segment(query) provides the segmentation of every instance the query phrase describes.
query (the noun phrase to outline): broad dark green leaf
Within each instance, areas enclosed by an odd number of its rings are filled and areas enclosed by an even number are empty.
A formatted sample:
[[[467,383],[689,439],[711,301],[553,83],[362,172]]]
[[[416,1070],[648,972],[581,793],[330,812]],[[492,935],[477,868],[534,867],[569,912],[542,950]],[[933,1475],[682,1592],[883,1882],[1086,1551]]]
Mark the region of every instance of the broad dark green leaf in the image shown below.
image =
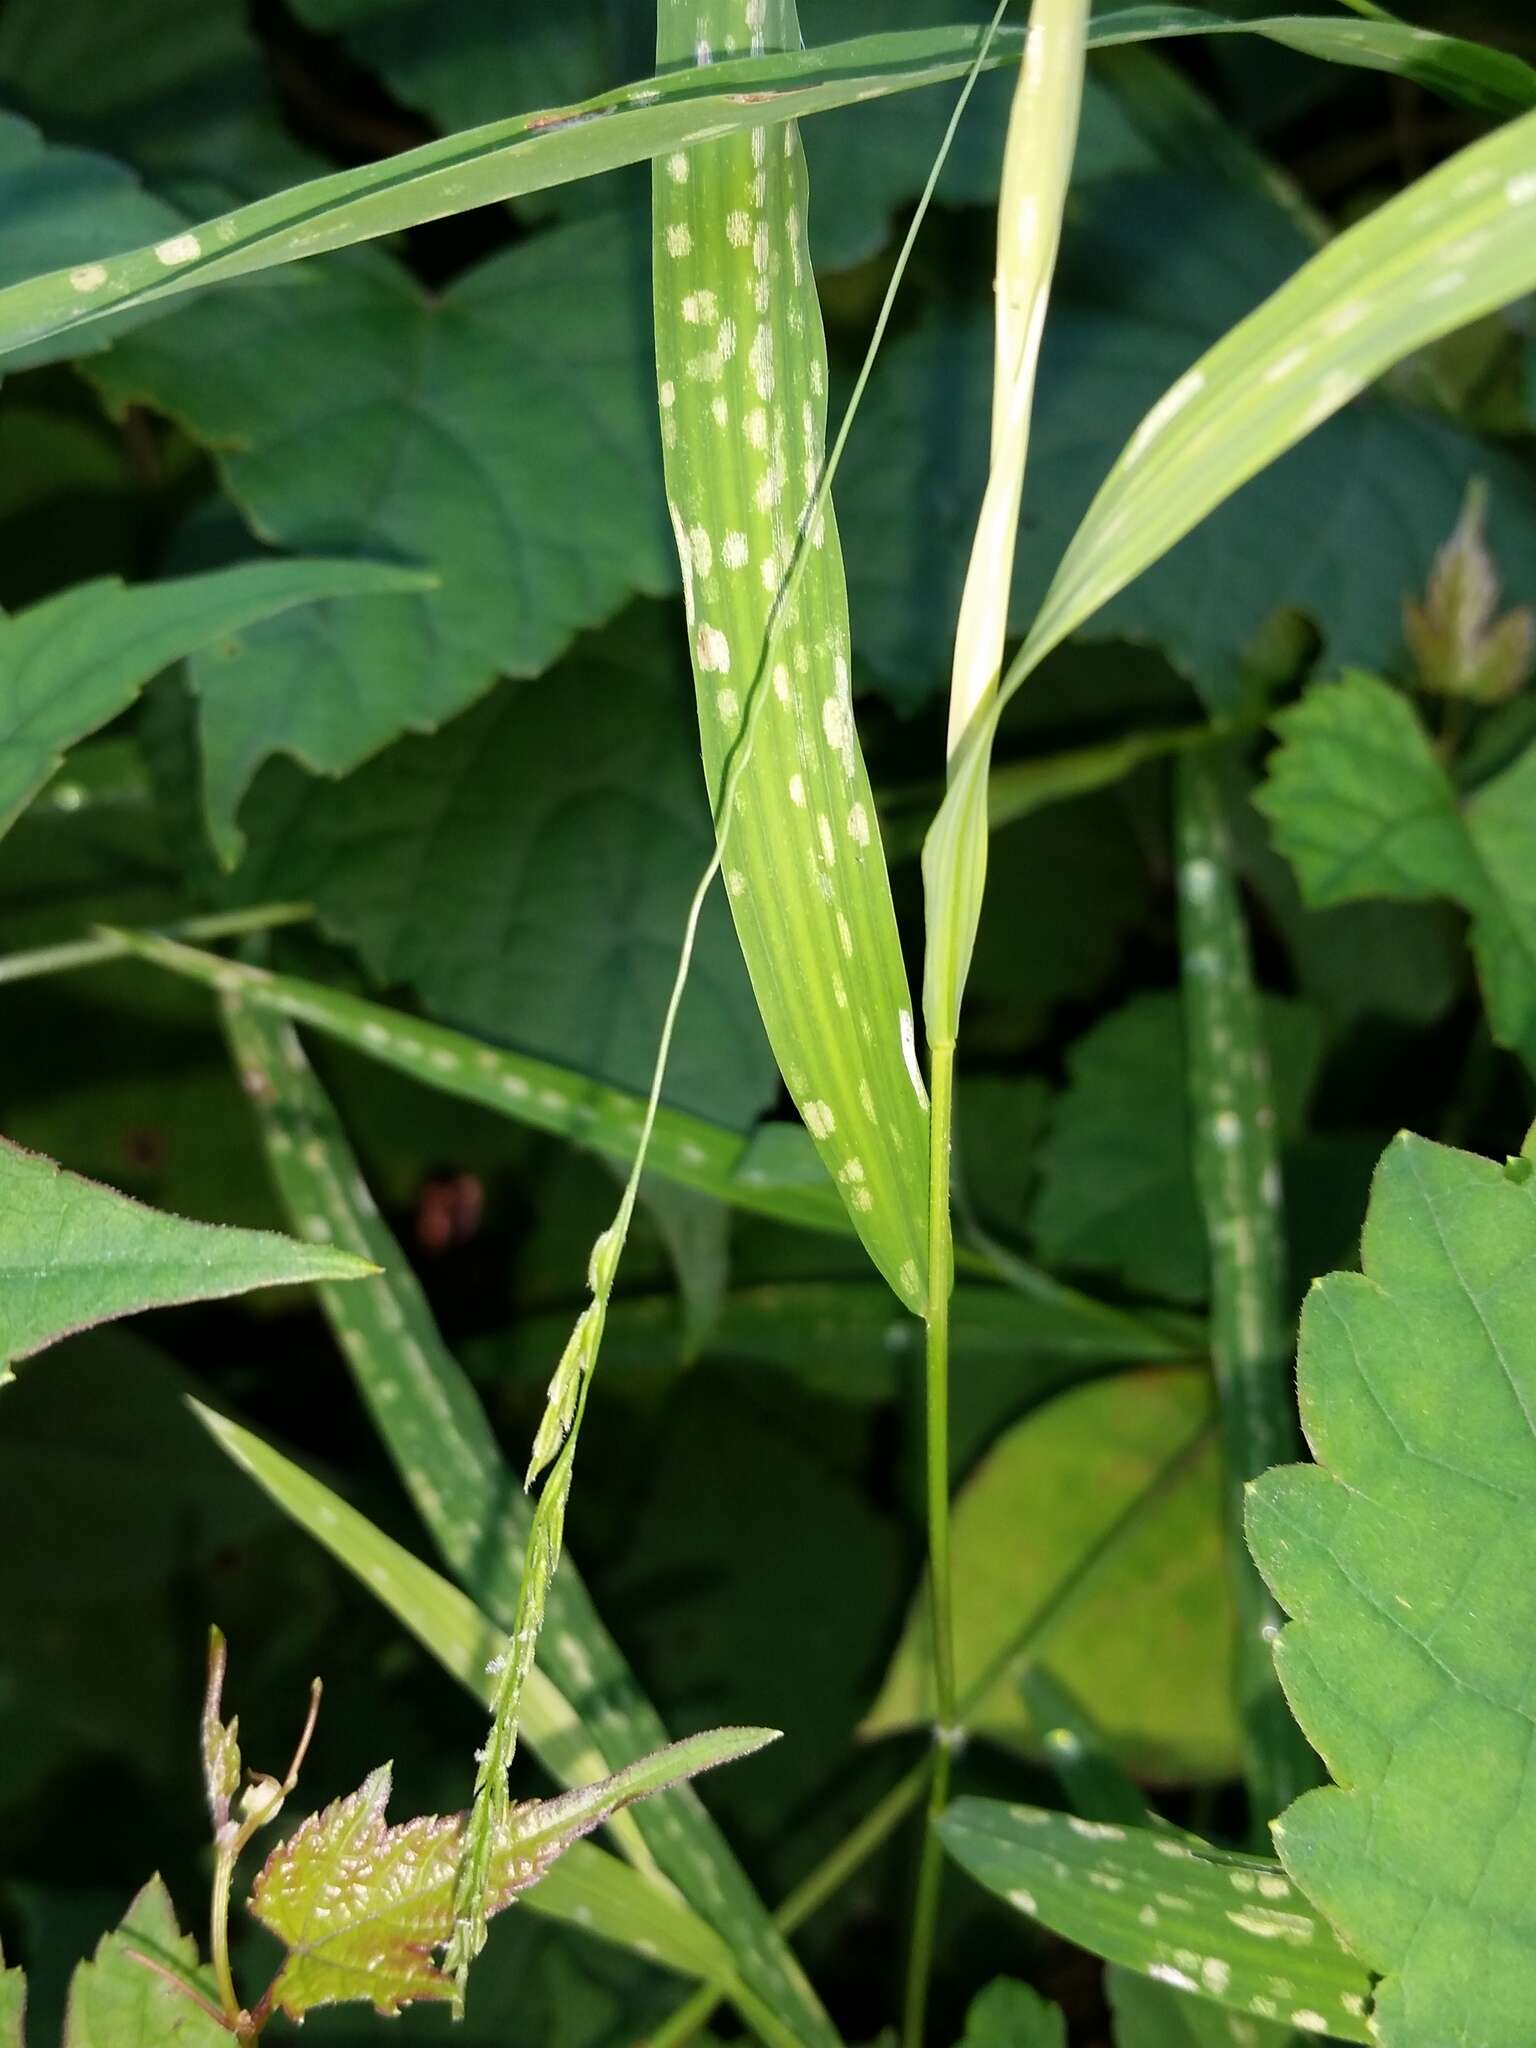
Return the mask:
[[[1536,1844],[1531,1816],[1527,1646],[1533,1624],[1533,1403],[1536,1399],[1536,1191],[1528,1157],[1508,1168],[1404,1134],[1387,1150],[1377,1171],[1362,1246],[1362,1272],[1330,1274],[1307,1299],[1299,1351],[1302,1419],[1318,1464],[1272,1472],[1250,1503],[1249,1537],[1262,1570],[1292,1620],[1276,1651],[1281,1678],[1301,1727],[1325,1758],[1336,1787],[1304,1795],[1274,1827],[1285,1867],[1382,1980],[1374,2029],[1385,2048],[1435,2048],[1451,2039],[1482,2048],[1517,2040],[1528,2025],[1536,1983],[1528,1924]]]
[[[715,62],[706,69],[618,89],[554,112],[504,119],[358,170],[335,173],[108,262],[50,271],[0,296],[0,352],[90,321],[124,304],[137,304],[393,232],[458,211],[537,190],[761,125],[964,76],[972,64],[980,29],[941,29],[869,36],[826,50]],[[1299,32],[1315,54],[1416,76],[1508,113],[1536,104],[1532,71],[1518,60],[1494,58],[1455,38],[1429,36],[1397,23],[1305,23]],[[1100,18],[1092,40],[1100,47],[1164,36],[1257,32],[1294,40],[1295,23],[1235,22],[1193,10],[1150,6]],[[1023,38],[1017,31],[998,39],[996,62],[1017,61]]]
[[[1093,1952],[1179,1991],[1210,1999],[1249,2018],[1285,2022],[1301,2033],[1367,2043],[1375,2038],[1368,2017],[1372,1979],[1275,1864],[1208,1848],[1169,1832],[1088,1821],[1026,1805],[963,1797],[937,1823],[948,1851],[972,1876],[1021,1912]]]
[[[265,900],[274,886],[315,903],[324,928],[355,947],[378,983],[409,983],[442,1020],[640,1094],[647,1089],[688,899],[712,845],[681,661],[660,615],[636,614],[600,641],[585,644],[562,669],[527,683],[508,682],[433,739],[403,741],[334,789],[276,769],[244,812],[253,848],[237,881],[242,898]],[[725,1125],[746,1129],[775,1092],[775,1074],[724,906],[714,903],[704,919],[670,1073],[669,1101]]]
[[[1276,722],[1283,744],[1271,758],[1267,782],[1257,801],[1272,823],[1277,847],[1292,861],[1307,901],[1321,908],[1372,896],[1408,899],[1447,897],[1471,914],[1472,940],[1491,1031],[1536,1069],[1536,745],[1467,801],[1462,802],[1409,700],[1376,677],[1355,673],[1310,691]]]
[[[381,562],[297,560],[248,564],[206,575],[128,586],[106,579],[77,586],[0,621],[0,834],[5,831],[60,764],[68,747],[121,712],[159,670],[204,646],[281,612],[331,599],[386,598],[390,593],[433,586],[435,576]]]
[[[1026,1655],[1058,1674],[1085,1705],[1115,1756],[1149,1777],[1224,1777],[1233,1768],[1236,1738],[1227,1672],[1232,1640],[1221,1531],[1221,1483],[1209,1387],[1202,1373],[1177,1369],[1104,1379],[1057,1396],[1003,1436],[958,1495],[954,1516],[956,1662],[963,1723],[991,1737],[1038,1752],[1041,1736],[1016,1685],[1016,1668]],[[864,1730],[868,1735],[928,1723],[933,1713],[926,1595],[920,1594]]]
[[[72,1979],[61,2048],[228,2048],[230,2036],[218,2022],[128,1951],[134,1950],[153,1959],[162,1969],[195,1985],[205,2000],[216,2001],[210,1972],[198,1968],[196,1941],[180,1932],[172,1902],[159,1877],[150,1880],[132,1902],[119,1928],[101,1940],[93,1960],[79,1964]]]
[[[1185,1083],[1185,1031],[1181,1000],[1176,995],[1142,994],[1085,1033],[1068,1055],[1069,1086],[1056,1102],[1051,1133],[1041,1155],[1041,1190],[1032,1215],[1037,1248],[1049,1263],[1113,1270],[1133,1287],[1180,1301],[1200,1301],[1207,1289],[1209,1258],[1196,1184]],[[1289,999],[1265,998],[1260,1009],[1277,1085],[1278,1132],[1283,1138],[1298,1131],[1322,1046],[1316,1016]]]
[[[147,1308],[231,1296],[262,1286],[365,1277],[372,1269],[368,1262],[321,1243],[307,1244],[271,1233],[215,1227],[158,1212],[0,1139],[0,1386],[12,1376],[6,1368],[74,1332]]]
[[[319,611],[246,637],[237,651],[199,664],[209,816],[221,855],[232,861],[241,846],[232,815],[252,774],[267,755],[285,751],[322,774],[342,775],[405,730],[432,730],[482,693],[496,675],[538,675],[580,631],[608,619],[634,591],[665,592],[677,582],[659,484],[642,254],[622,224],[597,221],[536,238],[481,262],[436,297],[380,254],[301,270],[269,288],[217,295],[118,346],[90,370],[114,407],[140,401],[170,414],[215,454],[225,488],[256,532],[287,546],[341,548],[429,563],[441,572],[437,589],[356,612]]]

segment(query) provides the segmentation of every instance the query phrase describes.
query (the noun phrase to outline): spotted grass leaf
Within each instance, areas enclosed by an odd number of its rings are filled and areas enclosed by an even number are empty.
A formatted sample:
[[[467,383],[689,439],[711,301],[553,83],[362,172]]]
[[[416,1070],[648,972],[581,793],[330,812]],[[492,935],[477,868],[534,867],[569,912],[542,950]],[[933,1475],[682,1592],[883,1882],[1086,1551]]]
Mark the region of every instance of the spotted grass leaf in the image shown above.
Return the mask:
[[[646,1106],[643,1098],[560,1065],[507,1050],[446,1026],[302,978],[272,974],[146,931],[115,932],[115,942],[162,967],[313,1028],[431,1088],[473,1102],[532,1128],[569,1139],[626,1165],[635,1157]],[[665,1105],[659,1108],[646,1159],[649,1170],[729,1204],[820,1232],[849,1228],[843,1206],[818,1166],[813,1177],[784,1170],[757,1147],[751,1137]]]
[[[445,1346],[424,1294],[371,1200],[341,1126],[308,1064],[291,1023],[237,990],[224,996],[226,1028],[245,1092],[256,1108],[274,1177],[294,1220],[320,1219],[335,1242],[372,1259],[382,1270],[356,1297],[324,1287],[319,1297],[374,1422],[434,1540],[492,1626],[512,1629],[532,1512],[464,1372]],[[563,1693],[580,1731],[546,1725],[550,1711],[531,1693],[524,1706],[526,1732],[545,1763],[565,1783],[593,1777],[667,1741],[667,1731],[599,1616],[570,1557],[550,1584],[538,1668]],[[664,1801],[643,1803],[609,1823],[617,1847],[642,1869],[660,1869],[699,1917],[728,1942],[739,1980],[784,2017],[790,2038],[799,2038],[789,2018],[812,1997],[795,1961],[718,1828],[692,1792],[680,1787]],[[470,1657],[458,1675],[488,1704],[492,1695],[484,1660]],[[341,1525],[315,1511],[306,1524],[335,1543]],[[354,1547],[343,1560],[370,1584],[369,1558]]]
[[[1114,2048],[1295,2048],[1302,2039],[1290,2026],[1248,2017],[1129,1970],[1113,1966],[1105,1972],[1106,1991],[1113,2018]]]
[[[953,27],[871,35],[819,49],[737,57],[711,67],[705,78],[679,71],[559,108],[492,122],[360,168],[319,178],[121,254],[101,244],[73,245],[63,266],[0,291],[0,354],[202,286],[407,229],[420,223],[749,130],[895,92],[958,80],[971,69],[982,30]],[[1102,16],[1093,25],[1090,47],[1168,37],[1255,33],[1323,58],[1399,74],[1495,114],[1509,115],[1536,105],[1536,73],[1524,62],[1466,41],[1389,22],[1236,21],[1195,9],[1146,5]],[[999,38],[991,62],[1018,61],[1025,38],[1018,31]]]
[[[1370,381],[1414,351],[1536,286],[1536,170],[1536,111],[1467,147],[1326,246],[1182,376],[1147,414],[1101,487],[1070,544],[994,703],[974,720],[952,763],[950,786],[925,848],[925,868],[944,880],[929,887],[930,983],[957,1004],[980,915],[986,848],[986,789],[993,737],[1001,712],[1042,659],[1242,485],[1351,401]]]
[[[424,1816],[392,1826],[385,1819],[392,1777],[387,1765],[373,1772],[357,1792],[312,1816],[271,1854],[252,1887],[251,1912],[289,1951],[268,1995],[271,2004],[296,2020],[318,2006],[364,1999],[388,2017],[414,2001],[452,1999],[454,1983],[432,1959],[453,1931],[455,1882],[464,1850],[465,1816]],[[486,1911],[497,1913],[543,1877],[558,1856],[629,1803],[748,1754],[776,1736],[762,1729],[717,1730],[673,1745],[596,1784],[511,1808],[492,1860]]]
[[[1275,722],[1281,739],[1257,802],[1271,822],[1277,847],[1291,861],[1307,902],[1317,909],[1373,896],[1405,900],[1443,896],[1462,906],[1473,918],[1471,939],[1492,1033],[1536,1071],[1536,746],[1463,802],[1408,698],[1377,678],[1356,672],[1310,690]]]
[[[926,1300],[927,1099],[875,808],[853,718],[846,586],[833,508],[816,510],[826,449],[826,350],[807,237],[808,188],[797,128],[788,122],[671,153],[653,167],[653,295],[666,488],[682,569],[705,770],[720,839],[727,894],[768,1036],[797,1107],[875,1263],[910,1309]],[[793,50],[800,40],[793,0],[664,0],[658,12],[658,62],[706,64],[729,40]]]
[[[151,1879],[135,1897],[118,1927],[102,1938],[92,1959],[78,1965],[71,1980],[60,2048],[229,2048],[230,2034],[208,2008],[217,2004],[211,1973],[199,1968],[195,1941],[181,1933],[170,1897],[159,1877]]]
[[[1096,1954],[1173,1989],[1199,1996],[1255,2019],[1286,2022],[1299,2032],[1370,2043],[1371,1979],[1275,1862],[1214,1850],[1158,1829],[1125,1827],[986,1799],[960,1798],[937,1823],[948,1852],[979,1882],[1032,1919]]]
[[[1334,1786],[1304,1795],[1273,1828],[1282,1862],[1369,1967],[1383,1974],[1374,2015],[1383,2048],[1506,2045],[1528,2032],[1536,1987],[1531,1930],[1536,1831],[1532,1821],[1528,1648],[1536,1615],[1536,1422],[1536,1190],[1528,1156],[1505,1166],[1405,1134],[1382,1155],[1370,1195],[1358,1273],[1333,1273],[1313,1287],[1303,1312],[1299,1358],[1302,1421],[1317,1464],[1273,1471],[1258,1483],[1249,1508],[1249,1538],[1261,1568],[1290,1620],[1275,1653],[1295,1717],[1326,1761]]]
[[[264,1286],[362,1279],[373,1270],[371,1263],[327,1246],[306,1244],[274,1233],[207,1225],[160,1212],[0,1139],[0,1385],[11,1376],[6,1368],[77,1331],[148,1308],[223,1298]]]
[[[1025,1660],[1045,1664],[1081,1698],[1115,1758],[1153,1779],[1223,1778],[1236,1760],[1236,1735],[1228,1678],[1232,1626],[1222,1564],[1219,1466],[1209,1388],[1203,1373],[1178,1368],[1103,1378],[1056,1396],[1004,1434],[957,1495],[953,1525],[956,1673],[962,1726],[1027,1753],[1041,1754],[1045,1729],[1030,1714],[1015,1679]],[[862,1727],[866,1736],[931,1724],[934,1708],[927,1595],[916,1599],[879,1694]]]
[[[0,834],[5,831],[60,764],[68,747],[124,710],[156,672],[208,643],[295,607],[333,598],[374,598],[435,585],[435,576],[385,563],[294,559],[242,565],[231,569],[130,587],[111,579],[89,581],[0,620]]]

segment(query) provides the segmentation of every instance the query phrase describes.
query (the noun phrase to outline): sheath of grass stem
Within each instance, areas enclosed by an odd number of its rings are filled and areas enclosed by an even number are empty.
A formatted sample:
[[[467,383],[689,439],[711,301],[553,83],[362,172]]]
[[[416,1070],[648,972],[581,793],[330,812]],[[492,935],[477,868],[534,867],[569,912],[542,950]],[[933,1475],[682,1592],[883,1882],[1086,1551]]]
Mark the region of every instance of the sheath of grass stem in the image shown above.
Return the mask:
[[[813,516],[824,456],[827,391],[824,337],[807,244],[807,178],[795,123],[737,133],[659,158],[653,167],[655,328],[666,483],[683,576],[704,761],[732,912],[765,1026],[796,1105],[874,1262],[909,1309],[925,1307],[927,1104],[880,834],[852,714],[847,595],[831,504]],[[658,66],[800,47],[794,0],[658,0]]]

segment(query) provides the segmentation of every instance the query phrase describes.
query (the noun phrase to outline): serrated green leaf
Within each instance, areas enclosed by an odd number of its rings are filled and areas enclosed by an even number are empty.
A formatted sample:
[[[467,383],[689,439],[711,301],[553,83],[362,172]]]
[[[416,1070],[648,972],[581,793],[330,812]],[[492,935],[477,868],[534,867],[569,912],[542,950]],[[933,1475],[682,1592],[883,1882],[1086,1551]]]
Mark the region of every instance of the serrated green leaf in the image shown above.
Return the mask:
[[[356,170],[331,174],[105,263],[77,261],[0,293],[0,353],[86,324],[114,311],[404,229],[464,208],[484,205],[750,129],[896,91],[961,79],[973,64],[981,29],[938,29],[864,37],[829,49],[741,58],[711,66],[706,78],[676,73],[556,110],[498,121]],[[1503,114],[1536,105],[1536,76],[1520,60],[1392,22],[1233,21],[1191,9],[1147,6],[1100,18],[1091,40],[1097,47],[1167,36],[1256,32],[1335,60],[1400,73]],[[999,37],[993,62],[1017,61],[1024,39],[1018,32]]]
[[[627,1165],[635,1156],[645,1100],[561,1065],[525,1056],[444,1026],[318,983],[252,968],[148,932],[114,933],[122,948],[215,989],[238,992],[250,1003],[303,1023],[437,1091],[471,1101],[519,1123],[569,1139]],[[816,1161],[814,1179],[767,1158],[754,1137],[664,1106],[658,1112],[647,1163],[657,1173],[723,1202],[817,1231],[838,1232],[850,1228],[844,1207]]]
[[[152,1307],[227,1297],[265,1286],[363,1278],[373,1269],[367,1262],[323,1244],[305,1244],[273,1233],[222,1228],[160,1213],[0,1139],[0,1385],[11,1376],[4,1369],[78,1330]]]
[[[1271,821],[1277,846],[1293,863],[1307,901],[1320,907],[1377,895],[1406,900],[1446,895],[1473,917],[1472,941],[1492,1033],[1536,1068],[1536,746],[1463,804],[1408,699],[1378,679],[1357,673],[1311,690],[1275,723],[1284,743],[1271,758],[1267,783],[1256,801]]]
[[[196,1942],[180,1933],[171,1899],[157,1876],[137,1894],[117,1930],[103,1937],[92,1960],[78,1965],[71,1982],[61,2048],[228,2048],[230,2036],[219,2021],[176,1988],[166,1977],[185,1980],[209,2004],[218,2005],[210,1974],[198,1968]],[[150,1969],[130,1951],[150,1958],[160,1969]]]
[[[1254,2018],[1287,2022],[1300,2031],[1363,2043],[1374,2039],[1368,2020],[1372,1980],[1275,1864],[1195,1845],[1170,1833],[1087,1821],[1026,1805],[963,1797],[936,1823],[948,1851],[975,1879],[1021,1911],[1094,1953],[1180,1991],[1195,1994]]]
[[[766,1030],[789,1089],[875,1263],[910,1309],[926,1301],[927,1096],[917,1064],[913,1017],[873,799],[853,719],[846,585],[832,507],[816,511],[826,447],[826,351],[807,238],[808,189],[797,129],[790,123],[673,154],[653,167],[654,316],[668,502],[682,566],[706,777],[720,835],[726,891]],[[740,37],[793,50],[800,40],[793,0],[748,14],[746,0],[665,0],[658,14],[658,62],[668,66]],[[787,601],[779,596],[798,554],[797,580]]]
[[[1372,1190],[1358,1274],[1333,1273],[1313,1290],[1303,1314],[1300,1354],[1302,1419],[1319,1464],[1270,1473],[1257,1487],[1249,1511],[1249,1542],[1277,1598],[1293,1618],[1275,1653],[1283,1684],[1303,1730],[1322,1753],[1338,1788],[1306,1794],[1274,1827],[1282,1861],[1370,1967],[1383,1973],[1374,2022],[1384,2048],[1425,2048],[1456,2038],[1475,2048],[1516,2040],[1528,2025],[1536,1979],[1527,1924],[1536,1846],[1526,1804],[1530,1773],[1524,1649],[1532,1621],[1531,1441],[1536,1365],[1536,1186],[1490,1162],[1404,1134],[1383,1155]]]
[[[380,562],[296,560],[245,565],[234,569],[134,586],[105,579],[76,587],[0,621],[0,834],[6,830],[59,766],[68,747],[124,710],[158,671],[208,643],[281,612],[322,600],[374,596],[431,586],[434,576]]]
[[[1222,1560],[1220,1481],[1208,1381],[1192,1369],[1172,1369],[1100,1380],[1055,1397],[1003,1436],[956,1498],[954,1515],[956,1663],[963,1725],[1038,1755],[1042,1738],[1015,1684],[1015,1667],[1027,1656],[1057,1673],[1083,1701],[1114,1755],[1145,1776],[1224,1777],[1234,1765],[1235,1730],[1227,1678],[1232,1628]],[[862,1727],[866,1736],[929,1723],[933,1713],[926,1593],[916,1600],[879,1696]]]
[[[383,1270],[355,1300],[325,1288],[320,1298],[382,1437],[438,1546],[487,1614],[504,1631],[512,1628],[532,1511],[461,1368],[446,1350],[424,1294],[370,1199],[340,1125],[311,1071],[292,1026],[231,994],[225,998],[226,1027],[246,1093],[256,1103],[273,1172],[292,1215],[322,1215],[334,1239],[373,1259]],[[697,1799],[682,1793],[614,1819],[615,1840],[636,1863],[666,1873],[696,1913],[728,1942],[741,1976],[786,2017],[806,1996],[804,1980],[735,1858]],[[588,1778],[666,1744],[667,1729],[639,1687],[568,1557],[549,1588],[540,1663],[570,1703],[599,1761],[581,1760]]]
[[[409,2002],[452,1999],[454,1982],[432,1962],[432,1952],[446,1943],[454,1924],[454,1889],[464,1844],[465,1815],[425,1816],[391,1826],[384,1819],[392,1784],[389,1765],[374,1771],[357,1792],[312,1816],[271,1854],[254,1883],[250,1910],[289,1950],[269,1994],[278,2008],[296,2020],[322,2005],[366,1999],[382,2015],[394,2016]],[[571,1846],[626,1805],[750,1753],[775,1737],[773,1730],[716,1730],[673,1745],[598,1783],[545,1800],[516,1804],[493,1857],[487,1912],[498,1912],[539,1881]]]
[[[959,2048],[1066,2048],[1066,2021],[1059,2007],[1046,2001],[1025,1984],[1000,1977],[972,2000],[967,2012],[965,2032]]]
[[[1242,2015],[1124,1968],[1112,1967],[1106,1973],[1106,1988],[1114,2019],[1114,2048],[1295,2048],[1301,2037],[1287,2026]]]

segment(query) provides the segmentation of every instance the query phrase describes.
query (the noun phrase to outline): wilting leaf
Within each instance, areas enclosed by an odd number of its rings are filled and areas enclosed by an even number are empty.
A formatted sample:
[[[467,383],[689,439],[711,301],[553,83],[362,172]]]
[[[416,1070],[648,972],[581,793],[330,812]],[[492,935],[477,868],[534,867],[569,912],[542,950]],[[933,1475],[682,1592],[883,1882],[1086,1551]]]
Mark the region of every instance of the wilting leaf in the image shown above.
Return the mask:
[[[392,1777],[386,1765],[371,1774],[357,1792],[312,1816],[270,1856],[253,1887],[252,1912],[289,1950],[272,1992],[277,2006],[294,2019],[321,2005],[363,1999],[387,2016],[420,1999],[451,1999],[454,1985],[431,1958],[452,1933],[454,1888],[464,1843],[464,1815],[426,1816],[391,1826],[384,1820]],[[631,1801],[685,1781],[698,1772],[745,1755],[775,1738],[771,1731],[738,1728],[690,1738],[590,1787],[512,1807],[506,1833],[496,1847],[485,1907],[494,1914],[539,1880],[560,1853]]]
[[[256,1287],[309,1281],[359,1279],[373,1270],[367,1262],[323,1244],[307,1244],[272,1233],[215,1227],[160,1213],[0,1139],[0,1385],[9,1376],[5,1368],[73,1332],[143,1309],[238,1294]]]
[[[1275,1471],[1261,1481],[1249,1509],[1250,1542],[1275,1595],[1294,1619],[1276,1650],[1282,1680],[1301,1727],[1325,1757],[1336,1787],[1304,1795],[1273,1829],[1285,1866],[1371,1968],[1383,1973],[1374,2025],[1384,2048],[1501,2048],[1527,2031],[1536,1987],[1529,1914],[1536,1854],[1527,1696],[1529,1640],[1536,1623],[1536,1461],[1536,1191],[1528,1159],[1508,1168],[1404,1134],[1384,1154],[1374,1183],[1358,1274],[1333,1273],[1310,1294],[1301,1323],[1300,1382],[1303,1423],[1318,1464]]]

